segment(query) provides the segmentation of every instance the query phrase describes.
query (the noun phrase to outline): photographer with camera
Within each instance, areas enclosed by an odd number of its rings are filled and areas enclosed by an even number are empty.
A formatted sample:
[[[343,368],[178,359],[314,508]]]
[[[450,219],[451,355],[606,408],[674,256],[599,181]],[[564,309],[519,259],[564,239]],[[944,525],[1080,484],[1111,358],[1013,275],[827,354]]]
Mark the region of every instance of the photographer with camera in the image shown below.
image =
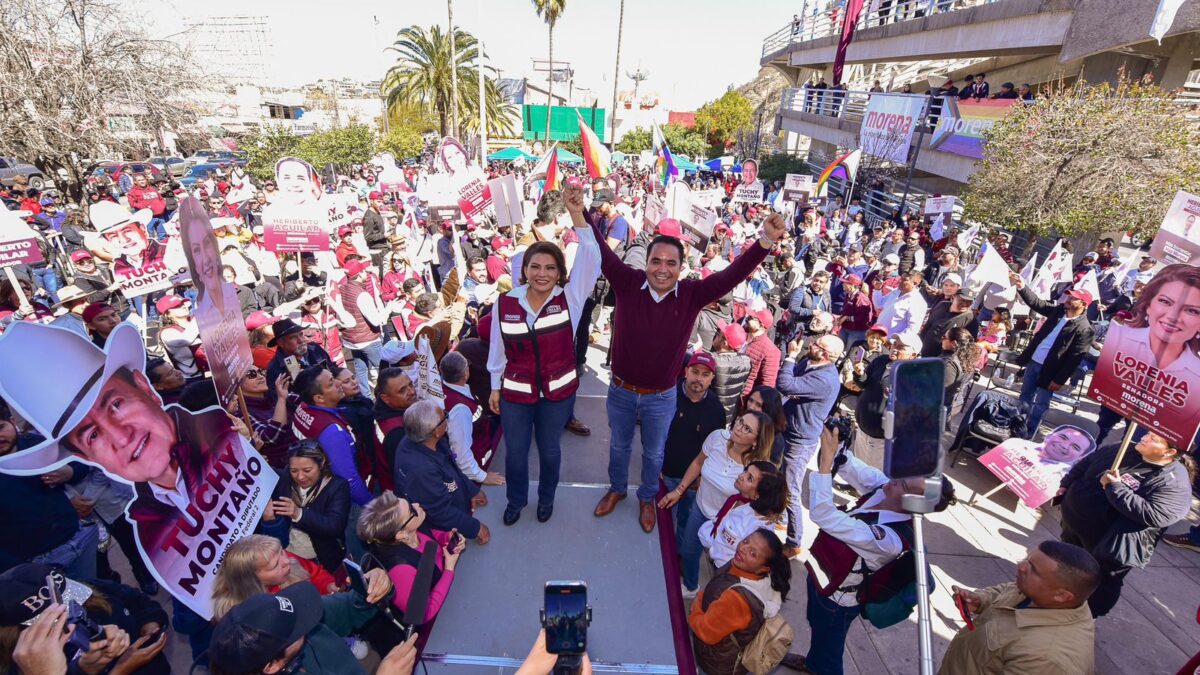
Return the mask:
[[[53,625],[67,632],[55,637],[66,666],[61,673],[166,675],[172,671],[162,652],[166,642],[167,615],[159,605],[136,589],[110,582],[91,580],[85,583],[67,578],[58,567],[26,562],[0,575],[0,672],[27,675],[46,672],[37,664],[22,663],[21,639],[42,616],[55,612],[54,598],[62,599],[61,615],[53,614],[50,619]]]
[[[901,500],[904,494],[924,495],[925,479],[892,479],[850,455],[838,473],[862,496],[853,507],[843,510],[834,505],[832,483],[834,463],[841,443],[837,431],[827,428],[821,434],[817,468],[808,478],[810,517],[820,530],[811,547],[812,562],[806,562],[808,604],[807,617],[811,632],[810,646],[806,656],[790,653],[782,663],[789,668],[825,675],[841,675],[846,636],[852,623],[862,613],[862,604],[880,599],[869,594],[903,565],[914,566],[911,560],[896,560],[910,549],[913,539],[912,516],[901,509]],[[933,511],[941,512],[950,505],[954,497],[951,481],[944,480],[941,499]]]
[[[405,611],[412,596],[422,552],[427,543],[437,543],[435,565],[425,613],[425,621],[417,629],[416,651],[419,657],[430,635],[433,625],[453,583],[456,565],[466,545],[465,539],[454,530],[448,531],[429,529],[430,534],[420,531],[425,524],[426,514],[419,504],[413,503],[389,493],[384,493],[367,504],[358,519],[357,528],[359,536],[368,546],[368,553],[386,569],[396,591],[391,603],[401,612]],[[371,638],[382,637],[379,633],[387,633],[386,625],[383,630],[371,630]]]

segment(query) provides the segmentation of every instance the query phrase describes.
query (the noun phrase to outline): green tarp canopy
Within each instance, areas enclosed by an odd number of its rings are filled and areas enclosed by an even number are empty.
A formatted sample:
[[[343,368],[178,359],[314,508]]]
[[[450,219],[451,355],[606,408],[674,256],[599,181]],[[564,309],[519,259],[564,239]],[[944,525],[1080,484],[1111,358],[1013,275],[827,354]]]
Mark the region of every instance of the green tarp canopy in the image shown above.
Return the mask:
[[[559,162],[568,163],[583,163],[584,159],[580,156],[564,148],[560,147],[557,150],[557,157]]]
[[[696,171],[705,170],[706,167],[678,156],[674,156],[673,159],[676,166],[680,171]]]
[[[487,160],[492,161],[514,161],[520,157],[528,161],[537,161],[537,157],[516,147],[508,147],[487,156]]]

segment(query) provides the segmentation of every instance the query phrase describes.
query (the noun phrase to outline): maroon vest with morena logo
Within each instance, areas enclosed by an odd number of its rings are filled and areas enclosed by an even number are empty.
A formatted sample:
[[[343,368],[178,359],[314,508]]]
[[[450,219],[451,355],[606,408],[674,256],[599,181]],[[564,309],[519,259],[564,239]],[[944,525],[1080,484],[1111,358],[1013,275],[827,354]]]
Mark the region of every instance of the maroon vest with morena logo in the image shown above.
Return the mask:
[[[468,409],[472,416],[472,420],[478,419],[480,412],[480,404],[472,397],[465,396],[460,392],[453,389],[443,384],[444,402],[444,408],[447,415],[456,405],[465,405]]]
[[[507,361],[501,389],[503,399],[515,403],[532,404],[542,397],[552,401],[564,400],[578,389],[576,367],[574,337],[565,292],[546,300],[531,327],[527,321],[528,314],[517,298],[509,294],[501,295],[497,303],[498,318]]]
[[[297,408],[293,416],[293,428],[297,436],[308,439],[318,439],[321,433],[328,427],[332,425],[340,426],[343,431],[349,432],[349,424],[344,418],[337,414],[321,409],[311,407],[306,403],[301,403]]]

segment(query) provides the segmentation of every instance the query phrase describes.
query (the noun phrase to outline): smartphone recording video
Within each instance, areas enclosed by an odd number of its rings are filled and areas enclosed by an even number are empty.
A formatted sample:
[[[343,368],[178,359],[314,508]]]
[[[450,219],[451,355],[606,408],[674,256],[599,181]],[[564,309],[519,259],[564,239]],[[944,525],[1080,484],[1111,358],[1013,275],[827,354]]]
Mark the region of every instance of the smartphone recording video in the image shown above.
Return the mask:
[[[945,390],[944,377],[945,363],[939,358],[926,358],[899,362],[892,368],[887,417],[885,421],[885,445],[884,473],[891,478],[907,478],[928,477],[940,474],[942,462],[942,432],[945,427],[943,398]]]
[[[587,597],[587,585],[580,581],[550,581],[545,584],[543,622],[546,635],[546,648],[549,653],[570,655],[583,654],[587,649],[587,630],[588,622]]]

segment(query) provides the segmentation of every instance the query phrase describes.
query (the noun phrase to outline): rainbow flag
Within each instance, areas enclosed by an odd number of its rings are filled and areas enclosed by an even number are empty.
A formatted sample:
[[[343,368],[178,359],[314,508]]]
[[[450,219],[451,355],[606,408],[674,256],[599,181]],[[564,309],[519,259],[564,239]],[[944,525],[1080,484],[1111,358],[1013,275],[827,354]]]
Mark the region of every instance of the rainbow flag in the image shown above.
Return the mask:
[[[601,143],[595,132],[591,130],[577,111],[577,117],[579,122],[580,136],[582,147],[582,153],[589,176],[594,179],[607,176],[610,172],[611,156],[609,152]]]
[[[556,190],[560,188],[560,179],[558,167],[558,160],[557,149],[556,147],[551,150],[549,162],[546,171],[545,183],[543,192],[551,190]]]
[[[659,182],[667,189],[671,182],[678,179],[678,169],[674,162],[673,157],[657,124],[652,124],[652,138],[653,150],[657,156],[656,169]]]
[[[827,190],[827,181],[835,175],[841,175],[848,183],[854,180],[862,153],[862,149],[857,149],[838,158],[824,169],[817,179],[815,193],[819,196],[824,196]]]

